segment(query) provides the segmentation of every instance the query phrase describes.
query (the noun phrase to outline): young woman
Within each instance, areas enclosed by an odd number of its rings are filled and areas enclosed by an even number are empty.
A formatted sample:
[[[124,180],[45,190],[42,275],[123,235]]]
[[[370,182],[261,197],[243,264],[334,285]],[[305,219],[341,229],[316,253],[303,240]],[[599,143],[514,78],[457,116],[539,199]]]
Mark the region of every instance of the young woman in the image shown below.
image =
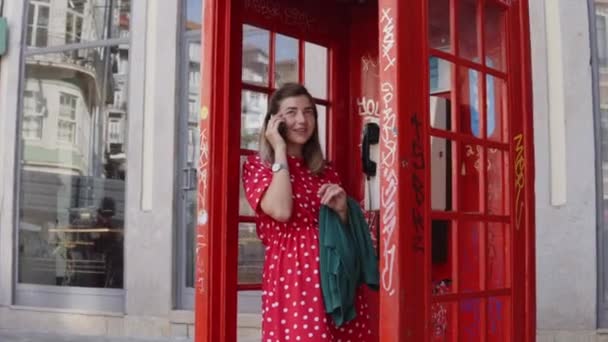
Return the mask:
[[[335,211],[343,221],[347,220],[347,198],[335,170],[325,163],[321,149],[317,123],[317,112],[311,95],[302,85],[290,83],[283,86],[272,95],[260,137],[259,155],[249,156],[243,167],[243,180],[247,199],[256,212],[258,236],[266,248],[263,275],[262,310],[262,342],[318,341],[369,342],[372,334],[368,309],[359,292],[356,300],[357,318],[338,328],[325,313],[319,275],[319,210],[322,203]]]

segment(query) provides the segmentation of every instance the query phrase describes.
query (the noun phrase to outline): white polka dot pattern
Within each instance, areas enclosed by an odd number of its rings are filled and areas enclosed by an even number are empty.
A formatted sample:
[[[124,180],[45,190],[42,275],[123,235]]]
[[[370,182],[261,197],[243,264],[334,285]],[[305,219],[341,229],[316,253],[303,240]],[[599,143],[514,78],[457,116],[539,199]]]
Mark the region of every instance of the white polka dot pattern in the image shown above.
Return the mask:
[[[320,285],[318,241],[318,218],[320,202],[317,194],[319,187],[326,183],[340,183],[338,174],[329,166],[319,175],[313,175],[299,158],[289,157],[288,163],[292,186],[294,211],[291,220],[285,223],[278,222],[261,212],[259,204],[272,179],[272,170],[260,160],[259,156],[249,156],[243,167],[243,182],[247,199],[252,207],[256,209],[258,235],[266,247],[262,292],[262,341],[273,342],[295,341],[316,342],[324,341],[361,342],[372,341],[372,332],[368,329],[370,317],[360,288],[356,299],[357,311],[357,318],[338,329],[325,313]]]

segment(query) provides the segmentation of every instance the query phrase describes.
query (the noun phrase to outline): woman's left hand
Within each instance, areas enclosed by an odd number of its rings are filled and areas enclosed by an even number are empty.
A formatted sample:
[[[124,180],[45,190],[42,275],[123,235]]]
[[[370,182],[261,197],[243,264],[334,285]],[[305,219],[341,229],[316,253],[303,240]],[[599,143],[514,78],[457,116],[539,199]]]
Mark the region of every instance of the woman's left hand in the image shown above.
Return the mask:
[[[346,193],[343,188],[336,184],[326,183],[321,186],[319,190],[318,194],[320,198],[320,203],[327,206],[339,214],[343,221],[345,221],[347,212],[347,198]]]

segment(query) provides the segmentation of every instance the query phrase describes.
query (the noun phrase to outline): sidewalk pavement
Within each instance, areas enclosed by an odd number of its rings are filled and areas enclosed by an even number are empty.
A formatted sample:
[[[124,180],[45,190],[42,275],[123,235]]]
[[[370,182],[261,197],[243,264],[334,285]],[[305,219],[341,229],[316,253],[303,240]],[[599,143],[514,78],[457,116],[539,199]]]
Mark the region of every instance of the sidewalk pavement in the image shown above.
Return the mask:
[[[27,332],[14,331],[10,330],[0,330],[0,342],[192,342],[192,338],[164,338],[148,339],[136,338],[114,337],[99,337],[76,335],[64,335]],[[261,337],[239,331],[238,342],[259,342]]]

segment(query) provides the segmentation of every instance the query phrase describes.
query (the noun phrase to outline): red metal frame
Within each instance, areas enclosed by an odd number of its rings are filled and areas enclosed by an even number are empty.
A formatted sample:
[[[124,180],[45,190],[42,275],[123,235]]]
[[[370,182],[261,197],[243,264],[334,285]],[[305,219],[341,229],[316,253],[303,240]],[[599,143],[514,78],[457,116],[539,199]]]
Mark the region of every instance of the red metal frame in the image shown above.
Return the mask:
[[[342,13],[336,4],[323,2],[323,7],[290,0],[268,0],[280,10],[262,13],[244,9],[245,0],[207,0],[205,4],[204,52],[201,119],[201,156],[199,164],[199,195],[196,284],[196,342],[236,341],[236,293],[238,289],[255,289],[256,285],[237,285],[238,222],[254,222],[253,218],[234,215],[234,208],[238,208],[238,183],[228,181],[239,177],[239,156],[253,152],[240,149],[240,120],[229,120],[240,116],[240,88],[268,93],[273,89],[274,75],[270,72],[268,88],[241,82],[241,24],[246,23],[300,39],[299,79],[304,77],[304,39],[329,48],[328,101],[318,101],[327,106],[329,157],[341,173],[348,192],[359,198],[363,196],[362,178],[351,168],[360,166],[357,151],[363,120],[354,119],[360,96],[376,97],[382,126],[379,171],[381,182],[381,276],[379,337],[381,341],[432,341],[432,308],[444,304],[451,315],[449,339],[456,341],[466,339],[463,330],[475,320],[461,303],[478,303],[480,341],[492,341],[498,338],[487,331],[495,323],[489,319],[494,311],[488,304],[491,297],[512,298],[505,304],[510,312],[502,338],[511,341],[535,341],[534,193],[532,185],[534,180],[528,1],[479,0],[476,22],[482,28],[485,22],[483,11],[486,5],[499,6],[506,11],[505,64],[500,70],[487,65],[484,29],[476,31],[478,62],[460,57],[458,12],[450,11],[452,52],[431,48],[428,43],[428,0],[407,1],[383,0]],[[452,171],[452,212],[430,210],[430,136],[452,140],[452,159],[458,170],[461,164],[472,167],[465,150],[466,145],[479,146],[479,176],[470,180]],[[452,93],[440,95],[452,99],[451,130],[429,127],[429,59],[431,55],[452,63]],[[438,219],[451,221],[451,249],[448,271],[452,274],[453,286],[450,293],[432,295],[433,269],[431,262],[431,222]],[[504,260],[506,288],[490,288],[486,265],[489,225],[501,227],[510,255]],[[495,90],[501,96],[507,96],[500,127],[509,133],[499,142],[487,136],[486,75],[505,80],[506,94]],[[509,169],[500,173],[508,182],[501,181],[503,200],[508,202],[506,213],[490,214],[487,195],[491,178],[487,169],[491,150],[504,151]],[[467,132],[460,101],[467,101],[466,78],[469,68],[481,76],[477,85],[480,137]],[[464,292],[459,288],[471,282],[471,275],[463,275],[461,269],[470,251],[476,251],[478,268],[473,273],[479,288],[475,291]],[[379,69],[376,90],[366,88],[375,79],[356,73],[363,55],[368,53]],[[305,6],[311,16],[298,25],[292,25],[271,14]],[[479,243],[472,243],[468,222],[475,222],[479,228]],[[375,34],[379,43],[375,49],[357,40],[357,35],[373,40]],[[271,72],[274,65],[274,41],[271,36]],[[453,10],[466,0],[449,0]],[[356,25],[368,28],[376,21],[377,30],[364,31]],[[462,192],[473,196],[464,198]]]

